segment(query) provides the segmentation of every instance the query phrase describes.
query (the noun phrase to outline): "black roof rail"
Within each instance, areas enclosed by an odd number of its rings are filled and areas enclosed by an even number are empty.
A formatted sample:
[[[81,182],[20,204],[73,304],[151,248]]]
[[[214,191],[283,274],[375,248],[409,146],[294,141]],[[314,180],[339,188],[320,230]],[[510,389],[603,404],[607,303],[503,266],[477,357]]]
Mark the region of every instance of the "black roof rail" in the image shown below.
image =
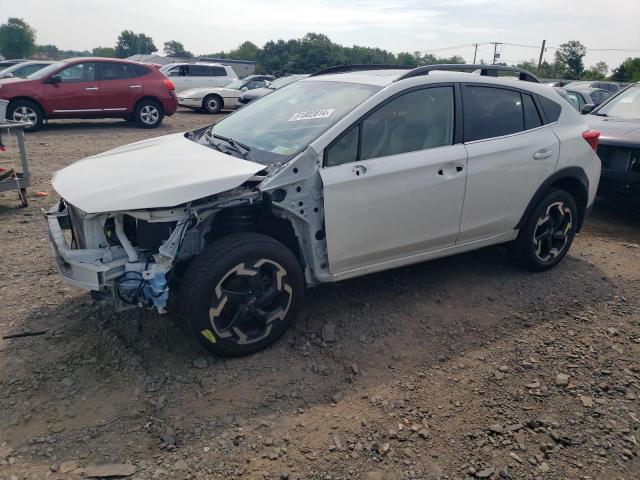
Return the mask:
[[[330,74],[354,72],[358,71],[375,70],[400,69],[411,69],[412,67],[404,65],[373,64],[365,65],[367,64],[354,64],[352,65],[339,65],[326,68],[313,73],[309,76],[311,77]]]
[[[496,65],[472,64],[439,64],[435,65],[429,65],[415,68],[409,71],[398,78],[395,81],[428,74],[433,71],[468,71],[472,72],[480,69],[480,75],[485,76],[492,76],[497,77],[499,72],[510,72],[517,73],[519,80],[537,83],[541,83],[539,79],[529,71],[516,67]]]

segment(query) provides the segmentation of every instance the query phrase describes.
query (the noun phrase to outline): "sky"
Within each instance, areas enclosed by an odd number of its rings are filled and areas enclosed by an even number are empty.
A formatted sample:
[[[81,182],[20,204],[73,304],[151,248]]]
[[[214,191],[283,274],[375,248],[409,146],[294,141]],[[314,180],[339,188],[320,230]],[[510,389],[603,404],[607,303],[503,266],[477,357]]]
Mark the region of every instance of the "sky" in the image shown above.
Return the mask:
[[[407,51],[431,52],[439,56],[462,55],[469,62],[473,61],[474,43],[500,42],[527,46],[502,45],[499,49],[502,61],[513,63],[525,59],[537,59],[541,42],[545,38],[549,47],[556,47],[569,40],[579,40],[589,49],[584,63],[588,66],[604,60],[610,67],[616,67],[628,56],[640,56],[640,0],[616,0],[610,3],[599,0],[356,0],[350,2],[341,0],[222,0],[127,0],[1,0],[0,24],[10,17],[21,17],[37,30],[37,44],[53,44],[62,49],[84,50],[99,46],[114,46],[121,30],[126,29],[150,35],[160,50],[165,41],[177,40],[196,55],[232,49],[247,39],[261,47],[268,40],[298,38],[309,32],[323,33],[339,44],[378,47],[394,52]],[[492,61],[493,46],[480,45],[477,60]],[[545,52],[545,58],[551,60],[555,51],[551,48]],[[596,49],[629,49],[633,51],[605,51]]]

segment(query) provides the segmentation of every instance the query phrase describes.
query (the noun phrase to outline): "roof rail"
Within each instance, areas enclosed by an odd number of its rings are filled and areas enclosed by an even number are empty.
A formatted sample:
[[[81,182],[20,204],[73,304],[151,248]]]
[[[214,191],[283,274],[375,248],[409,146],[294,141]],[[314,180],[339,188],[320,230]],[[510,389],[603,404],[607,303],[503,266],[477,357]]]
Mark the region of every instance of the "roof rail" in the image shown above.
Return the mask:
[[[412,69],[395,80],[396,81],[417,76],[427,75],[432,71],[440,71],[444,70],[459,71],[468,71],[472,72],[478,70],[482,76],[493,76],[497,77],[499,72],[510,72],[517,73],[519,80],[537,83],[541,83],[539,79],[529,71],[516,67],[496,65],[470,64],[438,64],[424,66]]]
[[[411,69],[412,67],[404,65],[371,64],[368,65],[364,64],[355,64],[351,65],[339,65],[326,68],[313,73],[309,76],[311,77],[330,74],[341,73],[345,73],[358,71],[375,70],[400,69]]]

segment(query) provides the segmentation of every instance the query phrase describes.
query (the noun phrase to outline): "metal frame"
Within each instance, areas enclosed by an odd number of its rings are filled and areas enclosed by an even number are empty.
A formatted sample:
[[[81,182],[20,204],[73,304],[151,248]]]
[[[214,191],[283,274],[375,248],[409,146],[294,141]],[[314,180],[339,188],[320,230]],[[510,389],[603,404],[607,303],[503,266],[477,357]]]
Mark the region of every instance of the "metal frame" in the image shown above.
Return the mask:
[[[0,192],[12,190],[18,190],[23,207],[28,207],[28,196],[27,189],[30,185],[30,173],[26,151],[24,136],[24,131],[30,124],[22,122],[18,122],[9,120],[0,120],[0,134],[5,132],[9,135],[15,135],[18,144],[21,167],[21,172],[15,172],[15,178],[10,178],[0,181]]]
[[[386,70],[411,69],[412,67],[404,65],[373,64],[369,65],[363,64],[355,64],[351,65],[339,65],[326,68],[313,73],[309,77],[332,74],[354,72],[358,71],[379,70]]]

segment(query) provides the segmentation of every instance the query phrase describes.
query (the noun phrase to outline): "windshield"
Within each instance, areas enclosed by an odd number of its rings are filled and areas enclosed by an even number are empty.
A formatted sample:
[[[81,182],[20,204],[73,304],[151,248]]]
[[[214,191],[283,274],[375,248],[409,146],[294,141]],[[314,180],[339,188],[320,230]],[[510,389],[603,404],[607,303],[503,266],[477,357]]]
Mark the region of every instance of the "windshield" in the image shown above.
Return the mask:
[[[26,78],[29,79],[40,79],[45,77],[59,68],[64,66],[68,63],[64,61],[60,61],[49,65],[33,73]]]
[[[595,113],[599,115],[604,115],[614,117],[640,119],[640,84],[636,84],[631,86],[598,109]]]
[[[224,86],[224,88],[240,90],[247,82],[247,80],[236,80]]]
[[[257,162],[267,164],[277,161],[286,161],[299,153],[313,141],[357,106],[382,88],[370,85],[322,81],[299,81],[284,89],[280,89],[256,102],[250,104],[211,127],[211,134],[230,138],[251,148],[251,158]]]

